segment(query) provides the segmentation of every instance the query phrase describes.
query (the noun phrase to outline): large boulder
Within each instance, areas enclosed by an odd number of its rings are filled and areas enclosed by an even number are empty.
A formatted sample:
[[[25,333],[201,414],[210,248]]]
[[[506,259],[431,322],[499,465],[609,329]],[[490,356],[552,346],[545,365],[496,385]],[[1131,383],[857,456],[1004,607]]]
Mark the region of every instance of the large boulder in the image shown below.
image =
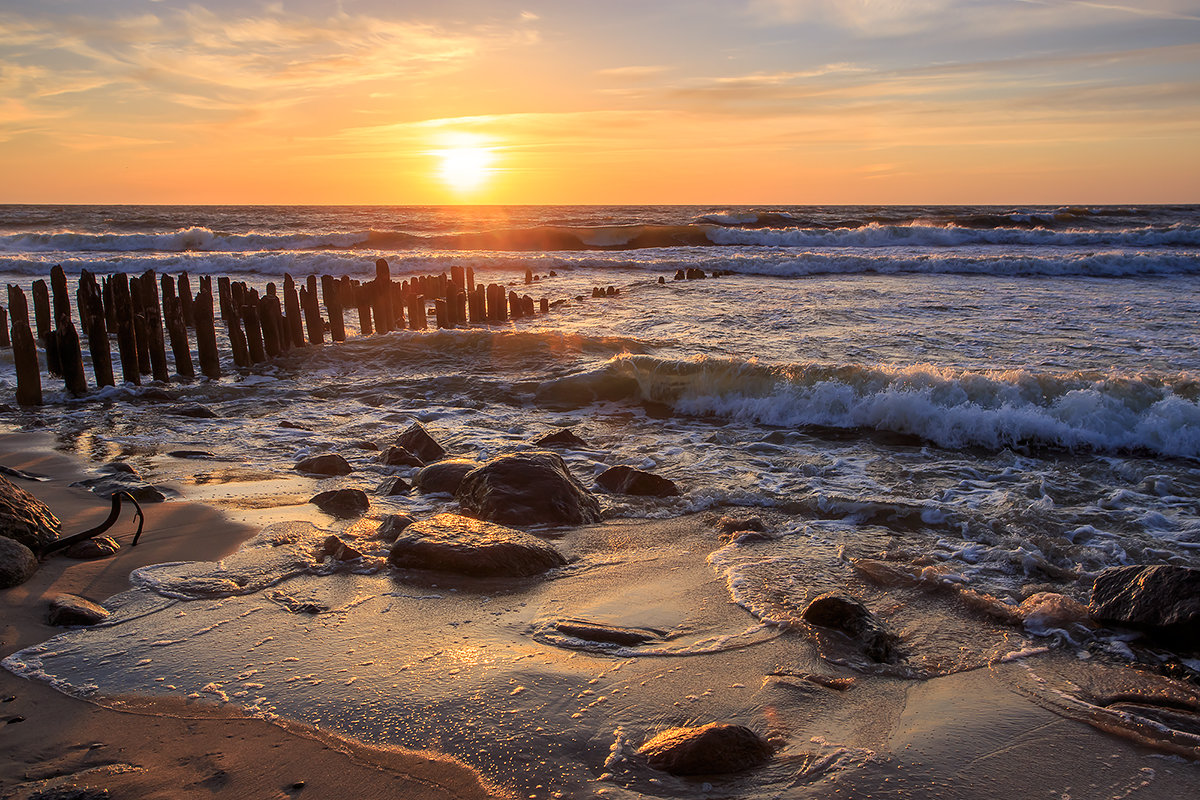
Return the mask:
[[[638,753],[644,757],[652,768],[676,775],[711,775],[738,772],[761,765],[773,756],[773,748],[765,739],[745,726],[721,723],[710,723],[704,726],[671,728],[658,734],[640,747]]]
[[[476,577],[528,577],[565,564],[566,560],[553,546],[531,535],[506,527],[451,513],[444,513],[408,525],[393,543],[388,559],[392,565],[403,568],[447,572]]]
[[[544,451],[498,457],[470,472],[463,478],[456,495],[461,506],[469,512],[489,521],[521,525],[576,525],[599,521],[602,515],[597,499],[571,475],[564,461],[556,454]]]
[[[418,423],[414,423],[394,440],[393,445],[405,448],[427,464],[440,460],[446,456],[446,451],[438,444],[424,427]]]
[[[38,567],[38,562],[32,550],[19,541],[10,538],[0,537],[0,589],[6,589],[21,584],[30,578],[36,571]]]
[[[413,487],[423,494],[432,494],[436,493],[455,494],[465,476],[475,469],[481,466],[480,462],[467,459],[455,459],[441,461],[423,468],[418,472],[413,480]]]
[[[898,659],[896,648],[896,637],[885,629],[865,605],[856,599],[834,593],[827,593],[814,598],[801,616],[808,624],[838,631],[850,638],[869,659],[882,663],[895,663]]]
[[[37,551],[59,538],[61,534],[61,523],[45,504],[4,477],[0,477],[0,536],[19,542],[31,550]]]
[[[299,472],[318,475],[337,476],[350,474],[352,470],[345,458],[337,454],[327,453],[303,459],[294,465],[293,469]]]
[[[1098,621],[1135,629],[1170,642],[1200,649],[1200,569],[1180,566],[1155,565],[1114,567],[1102,571],[1095,579],[1088,608],[1092,617]]]
[[[366,513],[370,507],[369,499],[364,491],[360,489],[347,488],[321,492],[310,499],[310,503],[317,505],[319,509],[326,513],[339,518],[353,518],[360,517]]]
[[[674,482],[655,474],[625,466],[615,466],[606,470],[596,478],[596,484],[609,491],[624,494],[644,496],[665,497],[679,495],[679,491]]]

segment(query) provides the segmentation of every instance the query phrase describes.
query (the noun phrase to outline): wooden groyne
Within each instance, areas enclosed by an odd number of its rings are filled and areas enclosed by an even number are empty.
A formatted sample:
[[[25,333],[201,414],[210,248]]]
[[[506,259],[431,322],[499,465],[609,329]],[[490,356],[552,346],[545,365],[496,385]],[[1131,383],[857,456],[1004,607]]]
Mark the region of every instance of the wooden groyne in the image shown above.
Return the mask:
[[[438,329],[473,324],[495,324],[548,312],[558,304],[511,291],[504,285],[476,283],[473,269],[455,266],[447,273],[392,280],[387,260],[377,260],[374,280],[362,282],[346,277],[308,275],[302,284],[285,273],[282,286],[269,282],[264,292],[228,277],[217,277],[215,294],[212,276],[200,276],[195,294],[188,274],[158,276],[152,269],[139,276],[123,273],[101,276],[82,270],[73,299],[62,266],[52,268],[49,285],[43,278],[32,283],[33,316],[24,290],[12,284],[7,286],[8,308],[0,308],[0,347],[12,349],[17,380],[16,401],[21,406],[40,406],[44,397],[39,343],[49,378],[61,379],[68,395],[81,397],[93,390],[116,385],[118,367],[122,382],[140,385],[146,375],[158,382],[195,379],[197,364],[201,375],[214,380],[223,374],[216,325],[223,325],[228,358],[237,370],[246,370],[293,350],[347,339],[347,310],[356,317],[359,337],[399,330],[427,330],[430,303]],[[90,357],[91,382],[85,372],[83,341]],[[541,279],[526,270],[526,286]]]

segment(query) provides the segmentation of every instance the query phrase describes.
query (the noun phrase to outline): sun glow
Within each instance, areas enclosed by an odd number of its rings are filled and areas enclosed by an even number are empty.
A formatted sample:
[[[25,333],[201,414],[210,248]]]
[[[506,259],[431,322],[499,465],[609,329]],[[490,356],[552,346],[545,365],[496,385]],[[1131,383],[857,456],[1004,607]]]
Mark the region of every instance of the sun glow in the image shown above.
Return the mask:
[[[458,140],[448,146],[432,152],[439,161],[438,176],[444,185],[451,190],[458,193],[468,193],[482,189],[495,171],[493,164],[496,158],[493,149],[467,140]]]

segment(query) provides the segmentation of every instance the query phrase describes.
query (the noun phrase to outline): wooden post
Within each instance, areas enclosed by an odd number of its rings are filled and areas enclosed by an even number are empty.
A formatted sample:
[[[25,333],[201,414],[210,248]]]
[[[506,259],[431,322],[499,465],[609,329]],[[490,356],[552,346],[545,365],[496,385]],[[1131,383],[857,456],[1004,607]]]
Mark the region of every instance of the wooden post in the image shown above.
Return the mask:
[[[474,277],[474,270],[470,267],[466,267],[465,274],[466,288],[469,293],[473,293],[476,288]]]
[[[50,307],[49,291],[45,280],[40,279],[32,283],[32,292],[37,340],[41,342],[46,354],[46,363],[48,373],[53,376],[61,376],[62,372],[59,361],[56,343],[53,336],[53,323]]]
[[[547,314],[549,311],[549,303],[548,298],[543,297],[540,299],[539,310],[541,314]]]
[[[453,327],[449,321],[447,310],[448,310],[446,300],[442,298],[435,298],[435,310],[436,324],[439,329]]]
[[[221,275],[218,279],[218,297],[220,312],[222,320],[228,322],[230,313],[233,313],[232,289],[231,278]]]
[[[134,326],[131,292],[127,274],[118,273],[111,276],[109,285],[117,324],[116,328],[123,381],[140,386],[140,377],[136,336]]]
[[[262,363],[267,360],[262,327],[258,309],[260,303],[256,291],[243,291],[239,307],[244,326],[251,361],[255,364]]]
[[[373,332],[370,296],[369,287],[362,285],[356,281],[354,285],[354,295],[358,311],[359,321],[360,335],[371,335]]]
[[[525,276],[524,281],[526,285],[532,284],[533,280],[533,274],[531,269],[527,268],[525,272]]]
[[[521,306],[523,315],[531,317],[535,315],[535,307],[533,298],[529,295],[524,295],[521,299]]]
[[[91,273],[86,269],[81,271],[78,294],[79,312],[82,327],[87,337],[93,373],[97,387],[114,386],[115,382],[103,295],[99,284]]]
[[[102,295],[106,325],[109,331],[113,331],[117,330],[117,320],[111,276],[107,276],[102,279]]]
[[[511,318],[516,319],[521,318],[523,309],[520,297],[514,292],[509,292],[508,297],[509,311]]]
[[[88,390],[82,358],[80,339],[74,324],[69,314],[58,319],[59,326],[55,331],[64,379],[67,392],[76,397],[85,395]]]
[[[279,330],[273,315],[272,302],[277,308],[279,299],[274,295],[268,295],[259,299],[255,312],[260,324],[263,347],[268,358],[278,357],[282,351],[282,347],[279,338]]]
[[[218,379],[221,375],[215,330],[215,323],[211,282],[207,286],[202,282],[202,291],[197,294],[192,305],[196,329],[197,345],[197,352],[203,374],[210,379]]]
[[[289,332],[289,336],[292,346],[297,347],[305,346],[304,327],[301,312],[301,306],[294,279],[288,274],[284,274],[284,304]]]
[[[344,342],[346,337],[345,332],[342,303],[339,294],[339,287],[338,282],[328,275],[321,275],[321,291],[329,320],[331,339],[335,342]]]
[[[379,258],[376,263],[376,284],[374,294],[374,308],[376,325],[379,331],[385,333],[395,329],[393,322],[393,302],[389,266],[385,259]]]
[[[467,298],[467,294],[465,290],[461,290],[456,292],[453,299],[454,303],[454,315],[456,320],[456,324],[464,324],[468,321]]]
[[[134,331],[137,348],[138,367],[140,374],[151,374],[151,369],[149,350],[149,329],[146,318],[140,281],[136,278],[130,278],[129,285]]]
[[[413,293],[409,297],[408,309],[409,313],[409,325],[412,330],[425,330],[427,327],[427,323],[425,311],[425,296]]]
[[[12,321],[11,336],[15,369],[17,374],[16,400],[19,405],[26,406],[42,405],[41,381],[36,342],[29,323],[29,314],[27,302],[23,292],[19,287],[8,285],[8,298]]]
[[[183,320],[186,326],[194,328],[196,323],[193,307],[193,296],[191,291],[188,273],[185,271],[178,276],[177,282],[178,296],[181,302],[181,312]]]
[[[177,374],[189,378],[195,375],[187,333],[187,324],[184,317],[182,298],[176,296],[176,281],[167,275],[162,275],[161,281],[164,319],[171,347]],[[184,282],[185,276],[180,276],[180,283]]]
[[[315,277],[310,275],[307,279],[305,287],[301,295],[301,302],[303,307],[308,337],[310,344],[323,344],[324,340],[323,321],[321,317]]]
[[[11,340],[9,331],[7,310],[0,306],[0,347],[8,348],[11,347]]]
[[[468,293],[468,318],[471,323],[477,323],[483,321],[485,315],[481,313],[481,294],[480,290],[476,288],[472,288]]]
[[[140,279],[144,311],[148,332],[149,354],[151,361],[154,380],[165,382],[169,381],[170,375],[166,355],[162,316],[159,299],[159,288],[154,270],[147,270]]]
[[[64,317],[71,319],[71,309],[69,291],[65,274],[61,265],[55,265],[51,272],[51,285],[53,293],[52,318],[52,328],[57,329],[59,320]]]

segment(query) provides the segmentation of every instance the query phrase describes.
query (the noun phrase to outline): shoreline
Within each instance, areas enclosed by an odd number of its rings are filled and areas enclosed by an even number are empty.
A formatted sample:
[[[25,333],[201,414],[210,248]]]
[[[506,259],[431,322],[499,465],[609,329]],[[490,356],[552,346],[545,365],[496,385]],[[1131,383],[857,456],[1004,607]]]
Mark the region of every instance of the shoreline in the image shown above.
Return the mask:
[[[49,685],[0,670],[0,742],[6,757],[0,765],[0,798],[19,800],[46,789],[77,786],[109,791],[114,797],[191,798],[305,797],[338,797],[352,784],[358,797],[481,798],[498,796],[474,771],[442,755],[366,745],[288,720],[270,721],[237,713],[230,709],[145,698],[105,698],[104,705],[64,694]],[[29,581],[0,593],[5,612],[0,629],[0,659],[64,631],[44,623],[49,599],[62,592],[82,595],[98,603],[129,588],[127,575],[138,567],[161,562],[216,560],[235,551],[256,530],[230,522],[218,511],[202,504],[177,501],[143,505],[147,523],[140,543],[96,562],[49,557]],[[52,435],[45,433],[0,433],[0,464],[53,477],[45,484],[13,480],[48,505],[69,533],[90,527],[107,515],[109,502],[68,483],[86,477],[81,461],[54,449]],[[119,537],[131,532],[128,510],[109,533]]]

